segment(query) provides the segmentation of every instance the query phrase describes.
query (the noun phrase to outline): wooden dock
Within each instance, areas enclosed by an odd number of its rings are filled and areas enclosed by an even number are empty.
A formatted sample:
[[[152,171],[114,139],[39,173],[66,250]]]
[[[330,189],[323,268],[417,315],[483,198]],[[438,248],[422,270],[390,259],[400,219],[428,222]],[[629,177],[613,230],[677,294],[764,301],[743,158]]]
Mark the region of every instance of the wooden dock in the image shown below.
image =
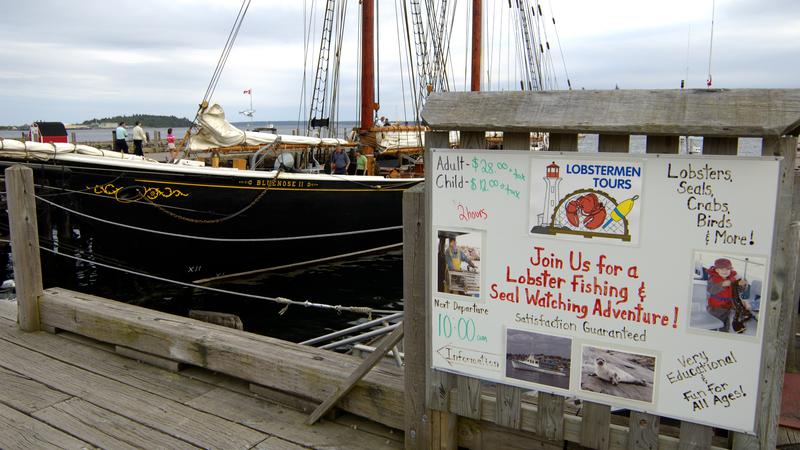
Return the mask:
[[[370,450],[400,448],[404,445],[402,433],[348,414],[310,426],[305,425],[308,413],[278,405],[253,394],[245,381],[194,367],[176,373],[115,354],[115,347],[69,333],[23,332],[17,326],[17,303],[0,299],[0,448],[193,448],[324,449],[341,448]]]

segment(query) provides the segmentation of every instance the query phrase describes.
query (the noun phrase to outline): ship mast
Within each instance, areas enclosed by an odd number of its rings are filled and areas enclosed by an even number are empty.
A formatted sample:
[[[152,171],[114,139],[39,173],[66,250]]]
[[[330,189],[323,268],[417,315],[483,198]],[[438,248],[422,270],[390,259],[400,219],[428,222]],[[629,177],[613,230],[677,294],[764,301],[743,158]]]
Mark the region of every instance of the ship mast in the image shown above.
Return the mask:
[[[360,130],[362,134],[370,130],[374,124],[374,92],[375,88],[374,73],[374,25],[375,21],[374,12],[375,0],[362,0],[362,29],[361,58],[362,64],[361,73],[361,123]],[[373,149],[369,148],[366,153],[371,154]]]
[[[482,0],[472,0],[472,28],[471,51],[471,91],[480,91],[481,71],[481,66],[482,22]]]

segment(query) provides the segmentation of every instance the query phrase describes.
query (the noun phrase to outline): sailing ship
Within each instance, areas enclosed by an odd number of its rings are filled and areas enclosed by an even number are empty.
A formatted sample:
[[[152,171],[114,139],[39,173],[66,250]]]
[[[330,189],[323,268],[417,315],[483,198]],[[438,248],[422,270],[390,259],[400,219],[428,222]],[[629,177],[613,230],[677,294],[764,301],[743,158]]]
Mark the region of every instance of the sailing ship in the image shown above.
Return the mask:
[[[184,155],[210,152],[212,166],[216,156],[229,152],[249,151],[249,167],[213,167],[185,158],[177,164],[167,164],[132,155],[67,143],[0,142],[0,168],[23,163],[34,170],[40,207],[59,210],[93,230],[93,253],[114,255],[133,269],[198,281],[237,275],[399,247],[402,240],[401,193],[422,179],[319,174],[327,151],[339,146],[356,146],[366,155],[395,148],[399,152],[422,152],[422,128],[375,127],[374,119],[379,107],[375,97],[374,0],[360,2],[361,16],[360,126],[356,132],[358,142],[342,140],[330,134],[337,112],[334,89],[327,89],[332,71],[334,88],[338,80],[338,61],[329,72],[331,43],[336,43],[337,56],[344,26],[334,26],[334,17],[345,17],[335,10],[336,0],[327,0],[308,124],[310,136],[288,136],[238,130],[225,120],[223,108],[210,101],[251,0],[244,1],[193,124],[182,144]],[[451,10],[445,3],[423,12],[419,2],[409,2],[414,31],[407,36],[408,54],[417,54],[413,111],[418,124],[425,98],[433,91],[448,90],[447,68]],[[526,37],[522,60],[528,70],[522,88],[544,88],[543,76],[531,74],[543,62],[544,48]],[[514,6],[523,35],[531,37],[532,10],[524,2]],[[480,33],[473,41],[472,89],[480,88]],[[434,24],[426,34],[423,23]]]

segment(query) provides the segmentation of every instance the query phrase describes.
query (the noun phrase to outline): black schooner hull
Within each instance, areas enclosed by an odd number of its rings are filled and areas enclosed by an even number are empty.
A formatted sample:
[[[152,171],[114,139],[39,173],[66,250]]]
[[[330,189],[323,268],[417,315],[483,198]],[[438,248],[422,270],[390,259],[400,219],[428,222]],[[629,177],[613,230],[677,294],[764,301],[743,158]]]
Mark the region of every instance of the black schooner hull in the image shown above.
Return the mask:
[[[20,162],[33,168],[39,207],[66,211],[71,220],[91,229],[94,255],[116,261],[131,270],[193,281],[289,266],[397,247],[402,243],[402,192],[421,180],[274,172],[244,171],[221,168],[189,167],[135,160],[116,160],[68,153],[44,162],[0,160],[3,168]]]

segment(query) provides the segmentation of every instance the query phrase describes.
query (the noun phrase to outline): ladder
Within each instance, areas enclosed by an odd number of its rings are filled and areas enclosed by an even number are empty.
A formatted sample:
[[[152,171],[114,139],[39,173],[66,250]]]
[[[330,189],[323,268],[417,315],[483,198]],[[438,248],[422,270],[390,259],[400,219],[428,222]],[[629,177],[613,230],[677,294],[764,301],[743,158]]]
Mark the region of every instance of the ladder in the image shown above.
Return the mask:
[[[336,0],[326,0],[320,46],[313,88],[308,128],[309,134],[315,128],[328,128],[330,125],[330,119],[324,117],[327,97],[328,87],[329,60],[334,17],[334,12]]]

